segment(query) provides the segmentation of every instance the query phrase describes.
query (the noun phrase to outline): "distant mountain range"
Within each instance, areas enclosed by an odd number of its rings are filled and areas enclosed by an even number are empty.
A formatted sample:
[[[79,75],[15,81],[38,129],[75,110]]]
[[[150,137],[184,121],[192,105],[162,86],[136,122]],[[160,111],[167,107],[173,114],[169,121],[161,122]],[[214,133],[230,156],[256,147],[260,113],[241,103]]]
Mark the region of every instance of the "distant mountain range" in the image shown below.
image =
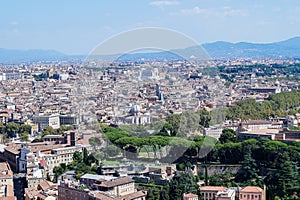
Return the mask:
[[[33,62],[40,61],[47,61],[62,60],[69,59],[69,56],[57,51],[53,50],[38,50],[40,49],[34,50],[13,50],[0,48],[0,63],[10,64],[19,63]]]
[[[236,43],[222,42],[218,42],[203,44],[202,46],[209,54],[213,58],[218,58],[216,59],[225,58],[281,58],[300,58],[300,37],[296,37],[284,41],[272,43],[267,43],[263,44],[242,42]]]
[[[203,44],[202,46],[210,57],[214,59],[218,59],[247,58],[251,59],[256,58],[300,58],[300,37],[295,37],[284,41],[272,43],[249,43],[245,42],[233,43],[220,41],[216,42]],[[17,50],[1,49],[0,47],[0,63],[9,64],[42,61],[44,62],[49,61],[72,60],[83,60],[86,56],[83,55],[79,56],[69,55],[53,50]],[[178,54],[186,58],[198,54],[203,54],[203,52],[199,52],[199,47],[190,47],[185,49],[178,49],[167,52],[136,53],[132,54],[123,55],[119,58],[122,60],[135,60],[139,59],[150,60],[172,60],[181,59],[176,55]]]

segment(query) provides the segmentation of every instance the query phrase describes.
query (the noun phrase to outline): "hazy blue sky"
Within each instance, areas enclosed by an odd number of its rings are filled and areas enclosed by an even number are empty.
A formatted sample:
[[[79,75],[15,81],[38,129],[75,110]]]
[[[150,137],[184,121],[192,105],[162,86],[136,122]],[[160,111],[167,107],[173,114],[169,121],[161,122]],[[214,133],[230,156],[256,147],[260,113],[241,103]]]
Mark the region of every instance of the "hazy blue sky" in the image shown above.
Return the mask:
[[[241,41],[256,42],[269,42],[278,41],[300,35],[300,0],[193,0],[175,1],[113,0],[90,0],[84,1],[68,0],[28,0],[24,1],[8,0],[0,3],[0,48],[21,49],[54,49],[69,54],[86,54],[99,43],[111,36],[130,29],[142,27],[164,27],[181,32],[201,43],[223,40],[233,42]]]

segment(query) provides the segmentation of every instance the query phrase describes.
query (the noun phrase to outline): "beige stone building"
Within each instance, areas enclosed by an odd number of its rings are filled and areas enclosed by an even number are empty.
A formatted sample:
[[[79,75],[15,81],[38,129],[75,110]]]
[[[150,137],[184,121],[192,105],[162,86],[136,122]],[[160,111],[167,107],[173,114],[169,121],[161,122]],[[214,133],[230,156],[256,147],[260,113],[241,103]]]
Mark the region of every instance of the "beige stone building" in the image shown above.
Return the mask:
[[[121,178],[115,179],[107,181],[104,181],[99,184],[96,184],[97,189],[106,193],[112,196],[122,196],[130,194],[135,192],[135,187],[134,180],[128,177],[123,177]]]
[[[200,187],[200,190],[203,200],[215,200],[218,193],[226,190],[226,188],[221,186],[202,186],[204,187]]]
[[[69,180],[65,180],[61,181],[58,187],[58,200],[82,199],[91,200],[146,200],[147,192],[142,190],[138,192],[135,188],[134,180],[128,177],[121,177],[123,178],[107,179],[108,180],[103,179],[99,179],[97,184],[93,181],[88,181],[86,177],[85,180],[88,185],[82,183],[76,182]]]
[[[13,200],[14,198],[14,194],[13,177],[13,173],[8,163],[6,162],[1,162],[0,165],[0,199],[4,197],[11,197]]]
[[[264,189],[263,189],[259,187],[251,186],[246,186],[248,187],[244,187],[240,192],[239,195],[239,199],[242,200],[265,200],[265,194]]]
[[[80,146],[75,146],[73,147],[67,147],[52,149],[52,150],[51,154],[45,154],[40,156],[44,159],[47,165],[48,169],[52,169],[56,166],[58,166],[61,164],[59,163],[64,163],[67,165],[72,163],[73,159],[73,153],[77,151],[82,152],[82,147]]]
[[[183,200],[198,200],[198,198],[199,200],[198,195],[191,193],[186,193],[188,194],[183,194]]]

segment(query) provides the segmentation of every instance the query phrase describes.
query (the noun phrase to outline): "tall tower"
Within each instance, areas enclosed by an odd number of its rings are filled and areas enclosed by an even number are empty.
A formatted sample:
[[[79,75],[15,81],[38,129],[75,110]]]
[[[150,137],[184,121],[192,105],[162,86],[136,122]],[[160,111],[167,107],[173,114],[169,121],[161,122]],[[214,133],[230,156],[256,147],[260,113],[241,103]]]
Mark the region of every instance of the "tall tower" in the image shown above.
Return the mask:
[[[159,99],[160,95],[160,88],[158,84],[156,84],[156,95]]]

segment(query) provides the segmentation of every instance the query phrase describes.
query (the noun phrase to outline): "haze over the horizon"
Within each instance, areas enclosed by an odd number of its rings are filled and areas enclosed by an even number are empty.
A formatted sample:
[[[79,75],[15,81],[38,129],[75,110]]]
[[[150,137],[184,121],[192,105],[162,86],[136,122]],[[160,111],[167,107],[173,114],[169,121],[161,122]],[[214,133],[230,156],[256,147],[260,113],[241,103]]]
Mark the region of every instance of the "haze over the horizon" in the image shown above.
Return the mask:
[[[131,1],[102,1],[92,0],[87,2],[81,1],[40,1],[36,0],[20,1],[12,0],[3,2],[0,9],[0,48],[17,49],[53,49],[68,54],[88,54],[96,45],[110,37],[121,32],[136,28],[147,27],[161,27],[175,30],[187,35],[200,43],[218,41],[239,42],[239,41],[264,43],[280,41],[300,35],[300,0],[242,0],[189,0],[183,1],[175,0],[157,1],[153,0],[141,1],[137,0]]]

